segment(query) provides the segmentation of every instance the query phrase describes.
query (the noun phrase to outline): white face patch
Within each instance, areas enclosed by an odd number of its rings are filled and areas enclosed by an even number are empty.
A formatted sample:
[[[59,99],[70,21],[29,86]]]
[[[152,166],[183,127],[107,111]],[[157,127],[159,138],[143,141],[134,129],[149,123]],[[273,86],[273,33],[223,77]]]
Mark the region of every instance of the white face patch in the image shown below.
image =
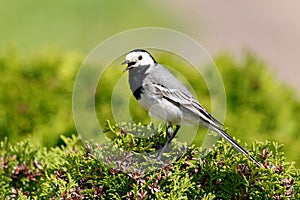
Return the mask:
[[[155,63],[155,62],[151,56],[146,52],[141,52],[137,51],[135,52],[136,51],[128,53],[126,57],[126,61],[128,61],[130,63],[136,63],[132,65],[132,66],[136,67],[140,65],[151,65]]]

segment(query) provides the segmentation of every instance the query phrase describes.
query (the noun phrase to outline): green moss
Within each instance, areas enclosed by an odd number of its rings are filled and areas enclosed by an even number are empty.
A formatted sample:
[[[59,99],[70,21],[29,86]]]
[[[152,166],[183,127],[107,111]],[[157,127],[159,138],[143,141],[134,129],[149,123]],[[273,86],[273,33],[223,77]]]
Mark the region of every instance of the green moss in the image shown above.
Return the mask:
[[[23,141],[13,145],[6,140],[0,143],[0,183],[1,198],[12,199],[80,199],[84,198],[93,199],[180,199],[257,199],[300,199],[299,186],[300,171],[295,168],[294,163],[285,161],[281,146],[274,142],[254,143],[252,150],[254,154],[263,164],[264,168],[259,167],[237,152],[228,144],[223,141],[218,142],[212,152],[200,160],[198,156],[200,149],[196,147],[191,147],[178,159],[170,162],[165,166],[146,173],[140,173],[133,170],[125,173],[116,169],[97,159],[80,145],[79,137],[61,137],[65,143],[64,146],[47,149],[34,146],[28,141]],[[126,144],[126,137],[119,137],[122,141]],[[143,129],[143,126],[133,125],[137,128]],[[178,146],[183,145],[174,141]],[[140,142],[137,146],[144,146]],[[157,140],[163,136],[157,136]],[[116,140],[112,140],[117,144]]]

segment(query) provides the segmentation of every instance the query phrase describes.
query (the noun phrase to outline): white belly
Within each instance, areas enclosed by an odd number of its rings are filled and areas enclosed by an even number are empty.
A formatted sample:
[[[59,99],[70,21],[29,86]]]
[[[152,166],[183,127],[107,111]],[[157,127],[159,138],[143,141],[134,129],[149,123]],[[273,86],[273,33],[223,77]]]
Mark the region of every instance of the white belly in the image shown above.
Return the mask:
[[[182,115],[182,111],[176,106],[170,102],[164,99],[160,99],[156,101],[152,101],[154,100],[152,99],[143,98],[138,101],[141,106],[147,110],[150,116],[161,120],[167,122],[169,122],[173,124],[181,124]]]

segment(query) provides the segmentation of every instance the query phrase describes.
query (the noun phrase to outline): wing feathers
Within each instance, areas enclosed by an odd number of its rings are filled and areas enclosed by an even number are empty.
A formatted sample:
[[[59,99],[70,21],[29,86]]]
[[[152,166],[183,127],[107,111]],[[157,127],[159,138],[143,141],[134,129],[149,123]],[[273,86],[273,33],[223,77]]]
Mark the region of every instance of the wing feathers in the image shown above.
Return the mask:
[[[171,89],[167,88],[160,84],[152,83],[155,89],[156,93],[157,93],[163,98],[164,98],[172,103],[177,106],[180,107],[180,106],[186,109],[192,113],[199,116],[199,118],[200,118],[205,121],[208,125],[213,123],[217,126],[223,126],[223,124],[216,119],[206,111],[206,109],[202,106],[198,102],[187,90],[185,92],[177,89]]]

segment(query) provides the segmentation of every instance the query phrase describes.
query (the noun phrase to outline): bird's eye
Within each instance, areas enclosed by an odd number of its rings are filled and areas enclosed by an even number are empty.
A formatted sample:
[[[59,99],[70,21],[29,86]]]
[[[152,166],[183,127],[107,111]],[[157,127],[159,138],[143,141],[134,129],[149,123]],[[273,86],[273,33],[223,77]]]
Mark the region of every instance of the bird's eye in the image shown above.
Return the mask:
[[[138,58],[138,60],[142,60],[142,56],[140,55]]]

